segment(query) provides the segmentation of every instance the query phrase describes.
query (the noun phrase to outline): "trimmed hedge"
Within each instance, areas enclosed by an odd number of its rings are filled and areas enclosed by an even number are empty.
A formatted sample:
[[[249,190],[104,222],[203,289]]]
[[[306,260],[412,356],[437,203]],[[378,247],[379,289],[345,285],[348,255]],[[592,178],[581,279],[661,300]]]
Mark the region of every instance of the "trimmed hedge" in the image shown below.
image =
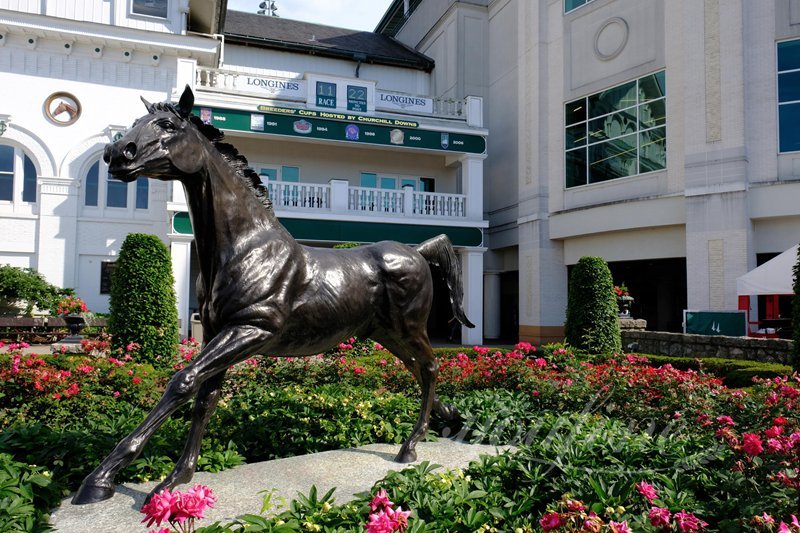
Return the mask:
[[[621,336],[618,315],[618,307],[613,290],[613,279],[607,264],[601,257],[584,256],[578,262],[570,274],[565,332],[567,343],[573,348],[592,353],[608,353],[621,352]]]
[[[794,341],[792,355],[792,365],[795,371],[800,372],[800,249],[798,249],[798,256],[795,264],[793,268],[793,285],[794,295],[792,301],[792,317],[793,339]]]
[[[176,301],[170,254],[163,242],[154,235],[132,233],[128,235],[121,248],[112,279],[110,299],[110,313],[108,329],[112,336],[113,348],[124,350],[130,342],[141,345],[137,355],[140,362],[148,362],[162,366],[171,365],[173,357],[177,354],[178,334]]]

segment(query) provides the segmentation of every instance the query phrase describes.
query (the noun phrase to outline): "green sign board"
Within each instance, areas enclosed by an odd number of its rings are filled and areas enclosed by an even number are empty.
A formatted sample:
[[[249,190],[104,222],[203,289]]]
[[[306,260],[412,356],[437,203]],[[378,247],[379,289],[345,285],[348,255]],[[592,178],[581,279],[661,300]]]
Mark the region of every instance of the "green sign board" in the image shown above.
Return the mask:
[[[370,223],[332,220],[317,220],[293,218],[282,218],[281,223],[295,239],[307,241],[356,242],[368,243],[384,240],[394,240],[408,244],[418,244],[441,233],[446,233],[455,246],[481,246],[483,242],[482,230],[478,228],[406,224],[402,225],[378,222]],[[173,231],[180,234],[192,234],[192,227],[188,212],[179,212],[173,216]]]
[[[337,87],[335,83],[316,81],[316,104],[318,107],[335,108],[337,107],[336,96],[336,91]]]
[[[745,336],[747,332],[746,317],[745,311],[696,311],[684,310],[684,332],[690,334],[709,335],[732,336]]]
[[[221,129],[266,134],[310,138],[366,144],[414,148],[459,153],[471,153],[482,154],[487,150],[484,136],[417,129],[418,123],[411,121],[329,112],[267,106],[259,106],[259,112],[217,108],[197,107],[193,111],[205,121]]]
[[[361,86],[347,85],[347,110],[358,112],[367,112],[367,87]]]

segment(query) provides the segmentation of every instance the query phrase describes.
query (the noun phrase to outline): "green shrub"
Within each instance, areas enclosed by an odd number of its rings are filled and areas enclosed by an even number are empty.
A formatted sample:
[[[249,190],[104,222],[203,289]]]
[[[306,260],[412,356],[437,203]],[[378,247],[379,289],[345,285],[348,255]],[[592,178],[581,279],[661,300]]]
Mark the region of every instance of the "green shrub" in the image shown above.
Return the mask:
[[[611,274],[605,261],[599,257],[582,257],[574,267],[570,276],[568,297],[567,314],[565,326],[566,341],[572,347],[594,353],[612,353],[621,351],[621,338],[616,299],[613,290],[613,282]]]
[[[138,355],[140,360],[163,366],[170,365],[177,352],[178,333],[176,299],[174,291],[170,254],[163,242],[155,236],[144,234],[129,234],[122,245],[112,279],[110,299],[110,315],[108,329],[112,336],[114,348],[124,348],[130,343],[140,344]]]
[[[57,302],[62,295],[71,294],[72,290],[63,290],[47,282],[43,275],[31,268],[20,268],[2,264],[0,268],[0,299],[10,302],[22,301],[26,306],[24,313],[30,315],[34,306],[43,310],[49,310],[55,308]]]
[[[657,366],[668,364],[682,370],[702,370],[722,379],[727,387],[736,388],[752,386],[754,377],[766,379],[781,376],[791,375],[793,369],[786,365],[746,360],[727,359],[711,357],[698,358],[652,355],[645,354],[650,364]]]
[[[0,453],[0,531],[7,532],[49,531],[47,509],[57,504],[61,497],[61,491],[58,485],[52,481],[50,473],[43,468],[15,461],[10,454]]]
[[[794,295],[792,301],[792,320],[793,336],[792,365],[795,371],[800,371],[800,248],[798,248],[798,255],[797,260],[793,268],[793,285]]]

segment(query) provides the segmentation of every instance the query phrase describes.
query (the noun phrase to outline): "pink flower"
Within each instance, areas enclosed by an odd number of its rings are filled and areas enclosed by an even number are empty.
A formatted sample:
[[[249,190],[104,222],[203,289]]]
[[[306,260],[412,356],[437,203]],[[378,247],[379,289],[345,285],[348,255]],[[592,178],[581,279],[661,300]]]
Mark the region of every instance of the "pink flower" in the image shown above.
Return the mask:
[[[757,456],[763,452],[763,448],[761,439],[758,434],[748,433],[743,433],[743,442],[742,447],[745,452],[746,453],[751,456]]]
[[[136,376],[137,377],[133,377],[132,381],[134,385],[139,385],[141,382],[142,381],[140,377]]]
[[[610,530],[614,533],[632,533],[632,531],[628,525],[626,521],[620,522],[610,521],[609,524]]]
[[[709,524],[701,520],[693,514],[682,509],[680,512],[674,514],[674,520],[681,532],[694,531],[699,531]]]
[[[767,439],[767,450],[771,453],[777,453],[783,451],[783,446],[779,440],[774,438]]]
[[[118,391],[114,391],[113,393],[113,397],[118,397],[120,396],[120,392]]]
[[[669,526],[671,518],[671,513],[668,508],[652,507],[649,511],[648,515],[651,523],[656,528]]]
[[[389,508],[386,509],[386,513],[393,522],[396,531],[404,531],[408,524],[408,519],[411,515],[411,511],[403,511],[402,506],[398,506],[396,510]]]
[[[558,514],[560,513],[552,512],[544,515],[539,521],[539,523],[545,532],[551,531],[560,528],[563,524],[562,517]]]
[[[381,508],[386,507],[392,507],[393,503],[389,499],[387,493],[385,489],[380,489],[373,498],[370,503],[370,507],[373,512]]]
[[[361,374],[365,372],[365,368],[363,367],[357,367],[352,371],[357,374]]]
[[[785,429],[781,426],[777,425],[772,427],[771,427],[765,431],[765,436],[768,438],[773,438],[779,436],[783,433],[783,429]]]
[[[156,530],[152,530],[148,533],[170,533],[170,528],[167,527]]]
[[[391,533],[396,530],[394,528],[395,524],[393,520],[387,515],[385,511],[381,510],[380,512],[371,514],[369,517],[369,521],[366,526],[367,533]]]
[[[645,497],[648,501],[648,503],[652,503],[658,496],[658,494],[654,487],[650,484],[644,481],[642,481],[635,485],[640,494]]]
[[[721,415],[716,418],[716,420],[722,424],[732,426],[736,425],[735,424],[733,420],[730,416],[726,415]]]
[[[148,527],[154,524],[160,526],[162,522],[169,521],[173,508],[176,504],[178,499],[176,495],[170,492],[169,489],[163,489],[162,491],[154,495],[147,504],[143,505],[140,512],[146,515],[142,522],[146,522],[146,526]]]

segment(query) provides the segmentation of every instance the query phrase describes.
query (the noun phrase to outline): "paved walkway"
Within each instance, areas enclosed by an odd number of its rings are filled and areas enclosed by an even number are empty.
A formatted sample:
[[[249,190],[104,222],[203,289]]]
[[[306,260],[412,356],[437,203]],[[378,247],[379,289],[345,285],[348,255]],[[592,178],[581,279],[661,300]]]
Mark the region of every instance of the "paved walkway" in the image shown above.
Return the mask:
[[[261,508],[262,498],[258,491],[274,489],[277,496],[283,496],[289,503],[299,491],[306,495],[313,484],[321,495],[334,486],[336,502],[341,503],[351,500],[354,494],[367,491],[391,470],[400,470],[406,467],[392,461],[400,445],[374,444],[352,449],[332,451],[245,465],[214,474],[201,472],[196,474],[192,482],[209,485],[218,498],[216,506],[196,525],[208,525],[220,520],[224,524],[237,516],[247,513],[257,514]],[[105,533],[129,533],[147,530],[141,522],[143,515],[138,511],[146,495],[157,483],[119,485],[114,498],[97,504],[72,506],[68,497],[53,514],[50,522],[60,533],[84,533],[88,531],[101,531]],[[419,442],[417,449],[419,461],[426,460],[447,468],[464,467],[480,455],[497,453],[497,447],[486,445],[474,445],[440,438],[438,442]]]

